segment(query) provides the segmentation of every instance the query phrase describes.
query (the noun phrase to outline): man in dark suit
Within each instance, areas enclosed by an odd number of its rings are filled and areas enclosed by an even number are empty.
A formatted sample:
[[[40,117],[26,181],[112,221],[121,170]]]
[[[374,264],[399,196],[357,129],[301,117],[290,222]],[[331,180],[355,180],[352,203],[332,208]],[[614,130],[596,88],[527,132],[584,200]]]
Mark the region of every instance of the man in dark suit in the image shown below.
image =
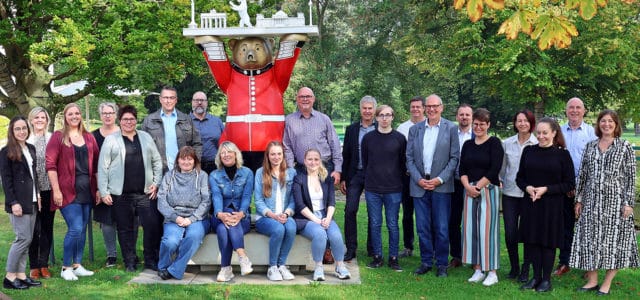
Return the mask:
[[[436,258],[437,277],[447,277],[447,272],[449,245],[448,225],[451,207],[451,194],[454,190],[454,175],[459,159],[459,145],[457,127],[454,123],[441,117],[443,106],[441,98],[434,94],[426,98],[426,106],[427,120],[412,126],[409,132],[406,155],[407,161],[407,169],[411,178],[410,193],[414,200],[416,224],[420,248],[421,266],[414,272],[419,275],[427,273],[432,269],[434,257]]]
[[[377,103],[375,98],[371,96],[364,96],[360,101],[360,108],[361,120],[353,123],[346,128],[342,151],[343,161],[343,171],[340,188],[341,192],[346,195],[345,219],[344,228],[345,241],[347,249],[344,260],[349,261],[356,257],[357,241],[357,214],[359,207],[360,198],[364,189],[364,174],[361,157],[360,146],[363,136],[367,133],[375,130],[376,126],[374,118]],[[367,245],[368,254],[371,254],[370,235],[370,231],[368,228]]]

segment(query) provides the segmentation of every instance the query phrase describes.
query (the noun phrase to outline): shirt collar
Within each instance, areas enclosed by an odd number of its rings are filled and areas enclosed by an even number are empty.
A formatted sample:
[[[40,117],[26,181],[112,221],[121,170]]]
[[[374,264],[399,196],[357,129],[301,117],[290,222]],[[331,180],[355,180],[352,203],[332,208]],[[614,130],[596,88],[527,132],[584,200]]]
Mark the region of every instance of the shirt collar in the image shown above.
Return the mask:
[[[168,116],[173,117],[177,116],[176,110],[175,107],[171,114],[167,115],[164,111],[162,108],[160,112],[161,117],[166,117]]]
[[[439,128],[441,124],[442,120],[442,118],[440,118],[439,122],[434,126],[430,126],[429,124],[429,120],[427,119],[425,119],[425,127],[428,128]]]

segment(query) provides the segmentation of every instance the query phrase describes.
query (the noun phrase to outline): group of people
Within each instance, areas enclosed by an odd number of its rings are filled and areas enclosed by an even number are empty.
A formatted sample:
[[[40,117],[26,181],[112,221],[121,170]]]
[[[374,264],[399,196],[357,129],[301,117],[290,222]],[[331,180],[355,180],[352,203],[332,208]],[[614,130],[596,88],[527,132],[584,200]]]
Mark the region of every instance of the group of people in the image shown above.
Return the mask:
[[[378,106],[375,98],[367,95],[360,100],[360,119],[346,128],[343,148],[328,116],[313,109],[315,94],[308,86],[296,93],[297,111],[285,117],[283,140],[270,142],[263,153],[243,152],[233,142],[220,140],[224,125],[220,119],[208,113],[206,93],[193,94],[191,115],[176,110],[177,90],[165,86],[159,95],[162,108],[146,117],[138,130],[137,109],[105,102],[98,108],[103,125],[92,133],[85,129],[79,107],[75,103],[65,106],[62,130],[48,134],[50,116],[40,107],[33,109],[28,118],[16,117],[10,121],[7,146],[0,151],[0,165],[8,212],[16,237],[10,251],[3,287],[21,289],[42,284],[37,279],[51,277],[48,266],[55,212],[59,208],[68,228],[64,239],[61,277],[69,281],[94,274],[81,265],[91,208],[105,238],[107,267],[116,265],[116,235],[126,271],[135,272],[140,262],[135,250],[139,225],[144,229],[143,267],[155,270],[161,279],[182,279],[188,262],[209,230],[216,233],[221,255],[221,268],[216,279],[224,283],[234,277],[230,259],[236,251],[242,276],[254,271],[244,245],[244,236],[250,229],[250,205],[253,197],[256,213],[255,231],[269,236],[269,281],[290,280],[295,277],[285,266],[297,232],[311,241],[315,280],[325,280],[323,260],[336,259],[335,275],[342,280],[351,276],[344,263],[357,257],[357,212],[363,191],[367,207],[367,254],[373,258],[366,267],[377,268],[384,266],[381,226],[383,208],[389,235],[388,266],[395,271],[402,271],[399,258],[413,255],[414,227],[417,232],[421,263],[414,273],[421,276],[435,268],[436,277],[447,277],[448,269],[468,264],[475,269],[468,281],[490,286],[498,283],[500,233],[499,209],[502,198],[505,237],[511,268],[508,277],[523,282],[522,289],[550,290],[556,248],[560,249],[560,265],[554,274],[563,275],[571,267],[586,270],[586,282],[579,290],[608,294],[617,269],[638,266],[639,262],[632,214],[635,196],[635,159],[631,144],[621,139],[621,121],[615,112],[607,109],[598,115],[595,130],[583,121],[585,109],[581,100],[573,97],[567,104],[568,124],[561,127],[552,117],[537,120],[529,109],[517,112],[512,120],[515,135],[502,141],[488,133],[491,123],[490,111],[461,104],[456,111],[456,124],[442,117],[444,105],[438,94],[410,99],[411,118],[393,130],[394,109],[386,104]],[[335,219],[335,185],[346,195],[344,240]],[[402,206],[404,249],[400,249],[399,211]],[[599,285],[597,269],[608,269],[603,282]],[[525,243],[521,266],[517,243]],[[31,273],[25,274],[28,253]],[[248,167],[244,165],[243,155],[249,157]],[[529,278],[529,267],[533,266],[533,278]]]

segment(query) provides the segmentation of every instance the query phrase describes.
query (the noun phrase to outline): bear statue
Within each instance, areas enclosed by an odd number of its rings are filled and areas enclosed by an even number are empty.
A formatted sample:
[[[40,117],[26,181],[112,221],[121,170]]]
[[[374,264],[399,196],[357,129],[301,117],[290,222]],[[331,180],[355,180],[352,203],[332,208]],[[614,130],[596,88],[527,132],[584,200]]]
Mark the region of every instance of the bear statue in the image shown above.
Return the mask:
[[[227,56],[223,41],[217,36],[202,36],[196,37],[195,42],[201,48],[210,70],[218,86],[227,97],[227,114],[225,128],[219,142],[230,141],[236,144],[243,154],[245,165],[254,171],[262,165],[263,156],[267,145],[270,141],[282,141],[285,123],[283,95],[289,84],[290,78],[301,49],[308,38],[303,34],[287,34],[280,38],[277,54],[274,54],[274,40],[261,37],[245,37],[241,39],[232,39],[228,42],[232,55],[231,61]]]

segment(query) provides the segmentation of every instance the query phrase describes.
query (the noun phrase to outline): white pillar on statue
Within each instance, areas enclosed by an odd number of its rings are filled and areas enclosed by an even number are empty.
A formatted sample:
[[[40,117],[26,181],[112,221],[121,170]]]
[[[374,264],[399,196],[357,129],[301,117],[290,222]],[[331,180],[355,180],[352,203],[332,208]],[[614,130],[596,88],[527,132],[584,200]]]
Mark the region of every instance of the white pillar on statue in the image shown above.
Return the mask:
[[[309,0],[308,5],[309,3],[309,26],[312,26],[312,0]]]
[[[191,23],[189,24],[189,28],[197,28],[197,25],[195,21],[195,1],[193,0],[191,0]]]

